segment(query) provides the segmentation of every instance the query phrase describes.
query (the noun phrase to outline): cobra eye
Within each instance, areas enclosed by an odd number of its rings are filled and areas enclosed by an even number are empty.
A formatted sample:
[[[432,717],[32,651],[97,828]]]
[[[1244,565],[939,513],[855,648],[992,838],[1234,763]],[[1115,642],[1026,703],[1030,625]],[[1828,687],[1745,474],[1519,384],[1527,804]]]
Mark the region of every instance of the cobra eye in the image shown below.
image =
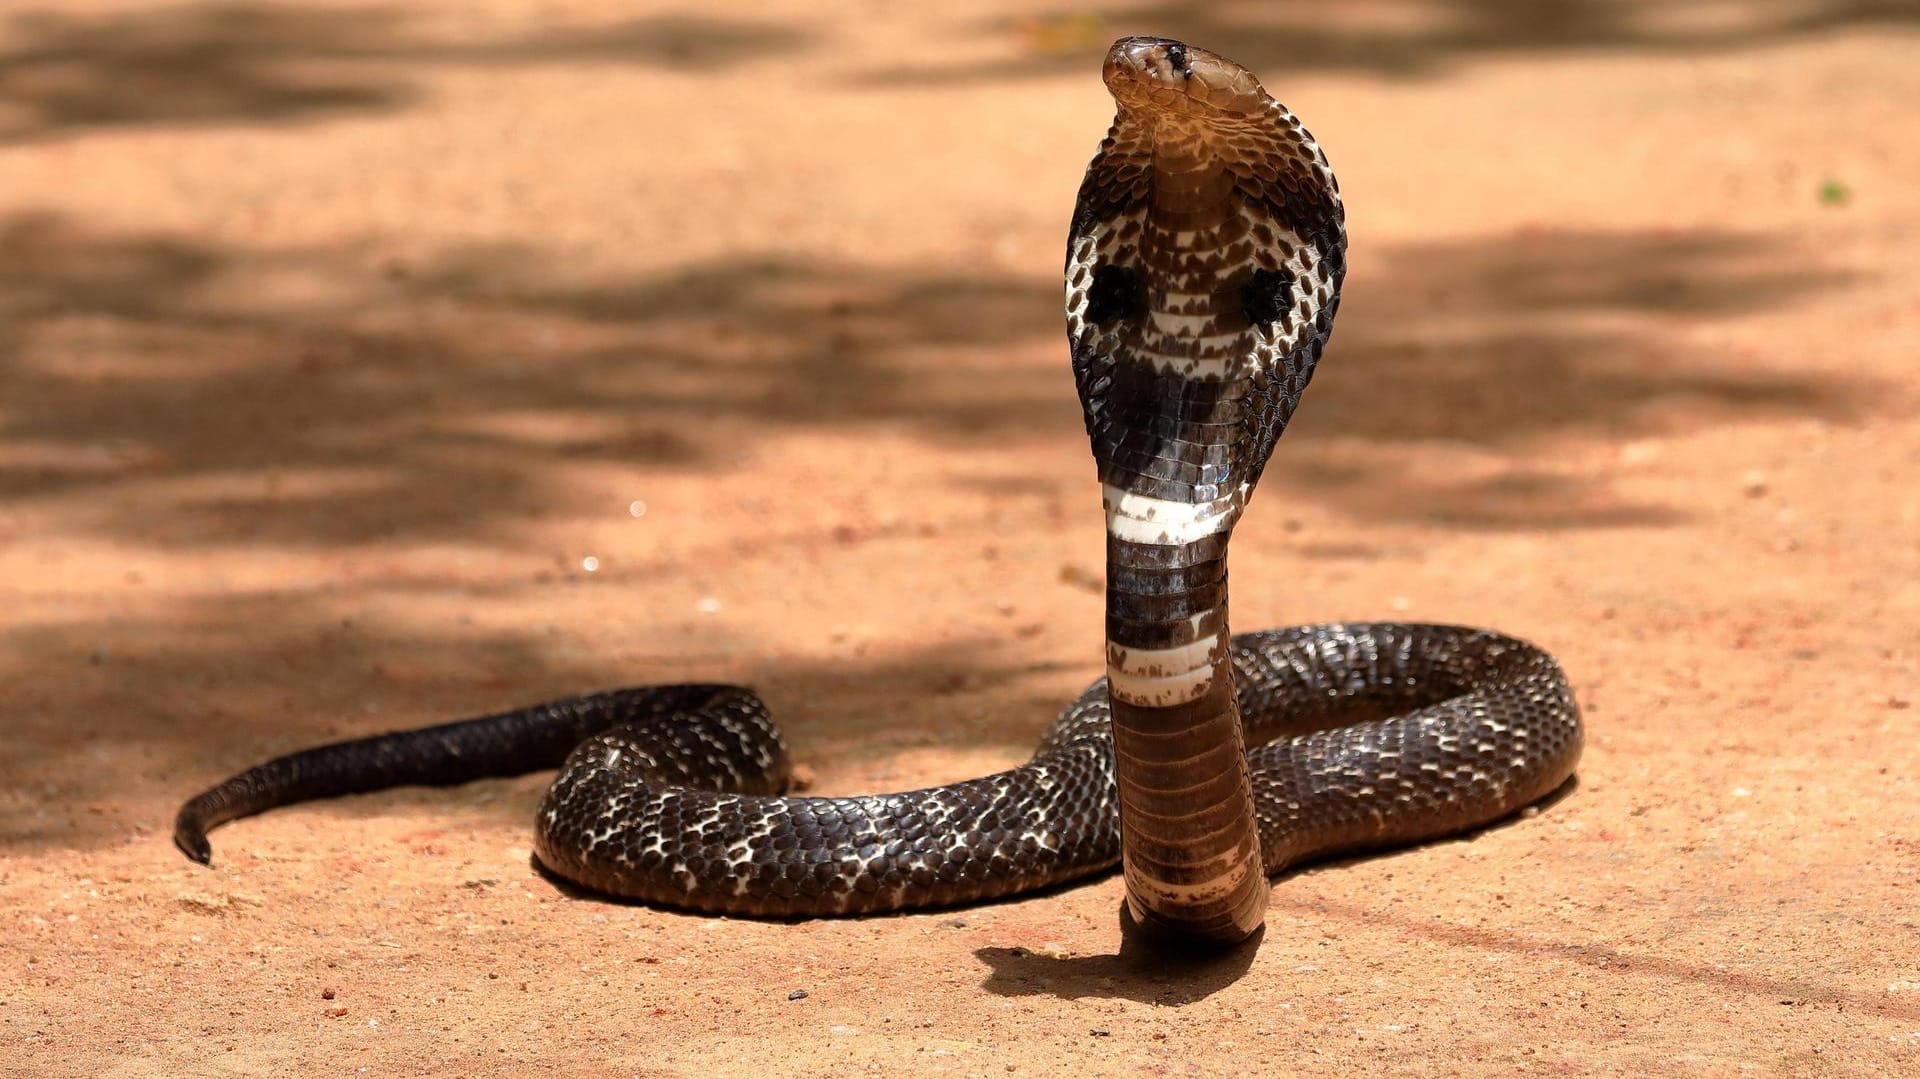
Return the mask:
[[[1255,271],[1242,288],[1242,310],[1249,323],[1257,327],[1264,326],[1280,321],[1293,305],[1294,278],[1288,271],[1263,268]]]
[[[1187,50],[1184,45],[1176,43],[1168,46],[1165,55],[1166,61],[1173,70],[1183,75],[1190,76],[1191,72]]]
[[[1137,314],[1145,306],[1144,279],[1137,270],[1113,265],[1102,265],[1096,269],[1088,289],[1086,317],[1094,324],[1102,325]]]

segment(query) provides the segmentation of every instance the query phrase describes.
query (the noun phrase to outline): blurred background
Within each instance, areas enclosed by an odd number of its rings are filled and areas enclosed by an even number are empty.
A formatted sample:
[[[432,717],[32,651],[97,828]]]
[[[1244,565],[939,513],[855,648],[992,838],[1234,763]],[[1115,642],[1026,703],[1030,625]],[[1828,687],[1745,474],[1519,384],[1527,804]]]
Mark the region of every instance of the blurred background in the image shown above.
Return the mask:
[[[219,1028],[252,1066],[352,1052],[392,1065],[433,1044],[425,999],[505,961],[535,970],[600,933],[648,934],[662,954],[724,956],[649,1037],[707,1049],[747,967],[785,970],[794,935],[815,941],[807,985],[845,984],[834,1022],[877,1032],[862,985],[961,1026],[983,984],[1047,1017],[1038,1063],[1103,1065],[1083,1028],[1159,1030],[1176,1064],[1231,1058],[1219,1011],[1303,995],[1285,1028],[1345,1062],[1555,1059],[1566,1069],[1775,1061],[1793,1075],[1837,1058],[1869,1075],[1920,1051],[1920,969],[1883,942],[1911,938],[1920,836],[1920,423],[1920,302],[1920,4],[1886,1],[1419,0],[1139,5],[475,2],[10,3],[0,7],[0,856],[31,965],[8,990],[14,1034],[83,1062],[118,1038],[174,1061],[197,1059],[179,1031]],[[1099,506],[1063,346],[1059,274],[1074,189],[1113,112],[1098,75],[1108,42],[1130,32],[1179,37],[1250,66],[1323,143],[1347,198],[1352,267],[1331,348],[1236,542],[1235,628],[1378,616],[1481,623],[1537,639],[1566,660],[1594,730],[1577,793],[1538,818],[1481,838],[1283,882],[1263,964],[1183,990],[1132,969],[1034,954],[1048,940],[1109,942],[1113,883],[990,911],[927,959],[922,920],[805,928],[705,921],[562,901],[478,950],[406,944],[419,963],[367,974],[375,1014],[416,1030],[404,1046],[289,1023],[328,968],[385,961],[385,913],[417,927],[498,920],[496,885],[553,898],[525,866],[526,823],[545,776],[277,812],[223,831],[219,873],[185,865],[165,840],[173,806],[222,774],[293,747],[622,683],[729,678],[763,689],[825,792],[915,787],[1009,766],[1101,663]],[[818,1068],[899,1058],[903,1032],[854,1044],[769,1014],[729,1028]],[[562,1059],[533,1023],[568,1005],[556,985],[458,1021],[508,1040],[520,1064]],[[1467,963],[1490,998],[1530,1001],[1531,1016],[1478,1004],[1449,973]],[[145,965],[170,972],[171,1004],[137,1008]],[[902,948],[949,977],[893,984]],[[1473,931],[1498,889],[1500,929]],[[608,1060],[639,1050],[604,1031]],[[77,1001],[107,1027],[72,1026]],[[1687,1015],[1727,1019],[1710,1038]]]

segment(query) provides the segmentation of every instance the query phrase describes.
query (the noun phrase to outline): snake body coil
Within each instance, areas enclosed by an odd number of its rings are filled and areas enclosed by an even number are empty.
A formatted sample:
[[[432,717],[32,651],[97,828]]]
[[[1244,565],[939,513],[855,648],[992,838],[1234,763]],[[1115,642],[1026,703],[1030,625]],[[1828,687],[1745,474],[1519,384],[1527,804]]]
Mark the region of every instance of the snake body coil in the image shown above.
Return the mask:
[[[623,690],[297,752],[242,772],[184,804],[174,839],[196,861],[210,861],[209,829],[277,805],[410,783],[444,784],[561,766],[536,816],[536,854],[547,868],[592,890],[676,907],[767,916],[844,915],[958,903],[1038,889],[1123,864],[1130,913],[1138,924],[1192,940],[1237,942],[1262,924],[1268,875],[1303,860],[1449,835],[1502,818],[1554,790],[1573,773],[1583,734],[1563,673],[1547,654],[1511,637],[1460,627],[1402,624],[1321,625],[1229,635],[1225,556],[1234,525],[1308,382],[1330,332],[1345,268],[1344,216],[1334,177],[1314,140],[1245,70],[1213,54],[1159,38],[1116,42],[1104,69],[1119,112],[1079,191],[1067,252],[1066,309],[1075,377],[1103,490],[1107,535],[1107,673],[1059,715],[1028,764],[992,776],[915,792],[848,798],[787,797],[788,752],[757,697],[735,686],[682,685]]]

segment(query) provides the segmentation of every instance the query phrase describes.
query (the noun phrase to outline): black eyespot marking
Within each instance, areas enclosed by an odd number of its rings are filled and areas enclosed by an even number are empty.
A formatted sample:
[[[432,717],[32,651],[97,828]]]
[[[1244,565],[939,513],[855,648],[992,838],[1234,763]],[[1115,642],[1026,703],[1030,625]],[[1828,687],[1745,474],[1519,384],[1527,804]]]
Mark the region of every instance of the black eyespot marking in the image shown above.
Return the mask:
[[[1093,324],[1102,325],[1137,314],[1145,305],[1144,280],[1137,270],[1113,265],[1103,265],[1096,268],[1088,292],[1086,316]]]
[[[1242,288],[1242,310],[1249,322],[1255,326],[1264,326],[1279,321],[1293,305],[1294,278],[1289,271],[1262,268],[1255,271]]]

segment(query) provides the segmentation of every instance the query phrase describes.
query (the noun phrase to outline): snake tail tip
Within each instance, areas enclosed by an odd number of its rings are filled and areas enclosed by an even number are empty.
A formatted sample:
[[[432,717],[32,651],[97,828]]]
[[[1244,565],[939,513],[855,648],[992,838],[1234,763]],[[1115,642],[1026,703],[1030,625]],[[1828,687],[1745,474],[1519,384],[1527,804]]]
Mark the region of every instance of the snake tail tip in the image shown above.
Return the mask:
[[[204,835],[185,833],[176,833],[174,839],[176,847],[192,861],[203,866],[211,867],[212,852],[209,842]]]

